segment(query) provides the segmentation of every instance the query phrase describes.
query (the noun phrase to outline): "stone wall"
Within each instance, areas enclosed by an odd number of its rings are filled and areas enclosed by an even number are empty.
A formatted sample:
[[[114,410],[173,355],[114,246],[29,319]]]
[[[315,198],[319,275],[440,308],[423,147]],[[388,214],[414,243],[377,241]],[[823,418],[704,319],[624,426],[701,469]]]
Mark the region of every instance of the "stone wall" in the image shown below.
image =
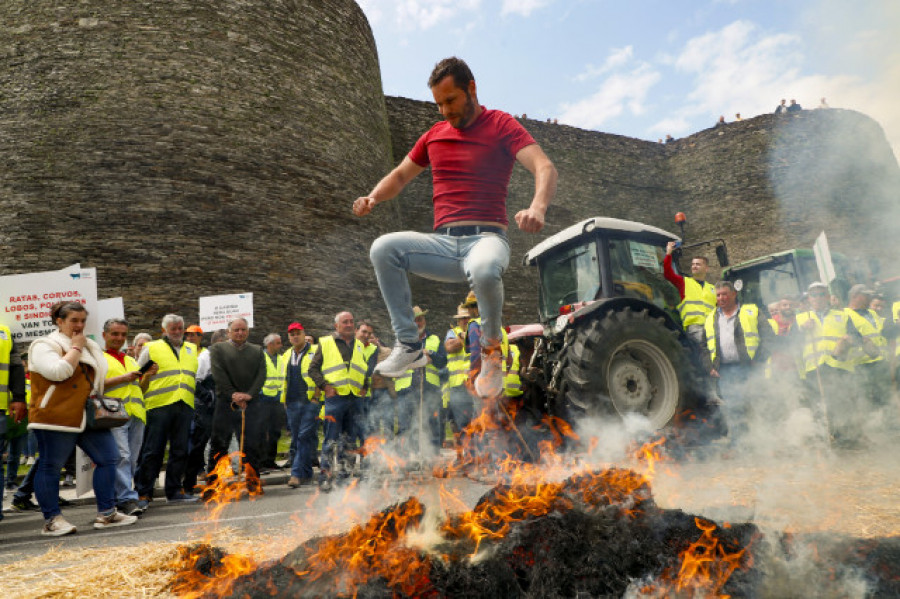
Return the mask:
[[[98,268],[99,297],[124,296],[127,315],[138,328],[157,332],[161,316],[172,311],[196,321],[198,296],[253,291],[258,335],[284,328],[297,318],[317,329],[329,328],[335,305],[364,306],[378,293],[366,253],[372,238],[394,226],[387,212],[363,222],[350,215],[350,200],[371,187],[391,165],[390,142],[375,45],[367,20],[353,0],[167,0],[114,2],[86,0],[75,3],[39,0],[5,3],[0,8],[0,267],[2,274],[55,269],[77,262]]]

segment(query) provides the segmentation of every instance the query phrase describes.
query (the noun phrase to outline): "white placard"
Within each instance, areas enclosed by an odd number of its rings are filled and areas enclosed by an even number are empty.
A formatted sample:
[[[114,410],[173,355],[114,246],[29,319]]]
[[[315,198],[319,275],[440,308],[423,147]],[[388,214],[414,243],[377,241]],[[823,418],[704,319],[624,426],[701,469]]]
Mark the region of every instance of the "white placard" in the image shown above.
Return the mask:
[[[76,447],[76,465],[75,488],[76,498],[93,491],[93,477],[95,465],[90,458],[80,447]]]
[[[821,282],[828,284],[836,278],[836,274],[825,232],[823,231],[818,237],[815,242],[813,248]]]
[[[247,320],[249,329],[253,327],[253,293],[235,294],[199,297],[199,326],[205,331],[213,331],[226,328],[228,323],[234,318],[241,317]]]
[[[636,267],[642,267],[650,269],[654,271],[660,271],[660,263],[654,246],[637,242],[630,241],[629,246],[633,265]]]
[[[98,318],[97,283],[96,269],[90,268],[82,269],[78,263],[62,270],[23,274],[0,277],[0,323],[9,327],[16,342],[28,342],[48,334],[56,328],[49,316],[49,309],[56,303],[64,300],[81,302],[89,312],[84,333],[98,342],[101,338],[101,324]]]

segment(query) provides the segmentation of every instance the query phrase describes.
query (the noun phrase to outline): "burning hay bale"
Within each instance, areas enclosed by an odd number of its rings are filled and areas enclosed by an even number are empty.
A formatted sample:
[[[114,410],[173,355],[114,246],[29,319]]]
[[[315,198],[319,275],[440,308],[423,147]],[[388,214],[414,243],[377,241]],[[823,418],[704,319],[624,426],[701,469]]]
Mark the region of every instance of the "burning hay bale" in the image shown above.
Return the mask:
[[[750,576],[729,576],[736,568],[748,568],[752,561],[746,549],[759,532],[750,524],[722,527],[703,520],[705,529],[697,530],[701,520],[675,510],[661,510],[654,504],[647,480],[632,471],[615,468],[573,476],[559,483],[512,483],[497,486],[484,495],[473,510],[454,516],[439,526],[440,542],[427,550],[412,547],[408,536],[422,521],[425,509],[415,497],[380,512],[347,533],[308,541],[280,560],[236,575],[227,555],[201,576],[195,566],[213,554],[209,547],[194,552],[183,561],[196,583],[197,596],[268,597],[354,596],[359,597],[530,597],[623,596],[636,580],[650,580],[671,575],[674,582],[681,570],[680,559],[701,538],[715,534],[715,542],[697,550],[699,566],[690,567],[696,586],[712,591],[750,584]],[[727,571],[725,579],[699,582],[699,575]],[[180,581],[190,578],[182,571]],[[182,594],[191,589],[180,587]]]

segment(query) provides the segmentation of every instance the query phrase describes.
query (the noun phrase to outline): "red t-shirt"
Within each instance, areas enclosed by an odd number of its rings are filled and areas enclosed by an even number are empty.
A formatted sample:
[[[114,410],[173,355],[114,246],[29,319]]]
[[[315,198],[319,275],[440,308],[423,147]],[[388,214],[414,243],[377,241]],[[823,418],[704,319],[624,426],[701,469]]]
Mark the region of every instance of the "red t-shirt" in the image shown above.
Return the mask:
[[[477,119],[469,126],[461,130],[455,128],[445,121],[437,123],[419,139],[408,155],[413,162],[422,167],[432,166],[433,182],[434,228],[461,221],[485,221],[508,225],[506,202],[508,185],[516,155],[521,149],[536,142],[523,126],[510,115],[501,111],[484,109]]]

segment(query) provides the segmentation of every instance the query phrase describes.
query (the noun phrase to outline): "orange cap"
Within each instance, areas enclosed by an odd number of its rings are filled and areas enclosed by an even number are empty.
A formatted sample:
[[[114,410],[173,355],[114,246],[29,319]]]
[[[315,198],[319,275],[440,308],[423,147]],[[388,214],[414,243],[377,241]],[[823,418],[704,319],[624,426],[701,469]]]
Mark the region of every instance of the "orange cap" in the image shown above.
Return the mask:
[[[203,331],[199,325],[191,325],[184,331],[187,333],[198,333],[203,334]]]

